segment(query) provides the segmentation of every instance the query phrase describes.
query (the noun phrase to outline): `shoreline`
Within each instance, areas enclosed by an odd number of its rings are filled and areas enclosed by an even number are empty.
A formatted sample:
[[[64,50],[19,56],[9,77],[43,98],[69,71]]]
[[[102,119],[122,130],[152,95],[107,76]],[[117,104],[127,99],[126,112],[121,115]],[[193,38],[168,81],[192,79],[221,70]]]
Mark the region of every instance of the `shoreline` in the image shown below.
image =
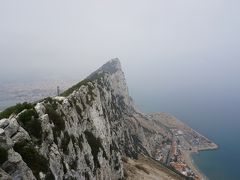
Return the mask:
[[[187,165],[193,170],[193,172],[197,174],[200,180],[209,180],[209,178],[202,172],[194,161],[192,157],[193,153],[200,153],[197,151],[198,152],[194,151],[184,151],[184,160],[185,160]]]
[[[201,148],[190,150],[192,151],[183,151],[184,159],[186,164],[199,176],[200,180],[209,180],[209,179],[200,169],[194,161],[192,156],[194,153],[197,154],[201,152],[202,151],[211,151],[219,149],[219,146],[217,144],[213,143],[212,144],[213,146]]]

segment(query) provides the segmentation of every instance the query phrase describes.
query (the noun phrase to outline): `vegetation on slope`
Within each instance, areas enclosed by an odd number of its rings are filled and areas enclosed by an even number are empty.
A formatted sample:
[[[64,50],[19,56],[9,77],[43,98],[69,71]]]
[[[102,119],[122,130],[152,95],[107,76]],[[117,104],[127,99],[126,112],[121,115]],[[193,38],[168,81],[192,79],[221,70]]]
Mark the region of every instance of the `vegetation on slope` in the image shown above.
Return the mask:
[[[48,166],[48,162],[46,158],[40,154],[38,152],[34,147],[35,146],[31,143],[26,141],[21,141],[23,142],[19,142],[14,145],[14,150],[19,153],[22,157],[24,161],[33,172],[34,176],[38,179],[40,179],[39,174],[41,172],[45,173],[47,175],[46,178],[47,179],[54,179],[52,174]]]
[[[65,122],[62,116],[58,114],[51,104],[47,104],[45,105],[46,111],[47,115],[48,114],[50,122],[53,122],[54,124],[53,133],[54,137],[54,141],[57,145],[58,144],[57,141],[57,137],[59,137],[61,133],[65,128]]]
[[[9,116],[13,114],[17,114],[24,110],[25,109],[32,109],[34,108],[33,104],[25,102],[23,103],[19,103],[14,106],[10,107],[6,109],[0,113],[0,119],[4,118],[8,118]]]
[[[1,147],[0,148],[0,164],[4,163],[8,158],[8,154],[7,150]]]
[[[93,132],[87,131],[84,132],[84,133],[88,142],[89,146],[90,145],[95,167],[95,169],[100,167],[100,164],[98,158],[98,154],[100,151],[101,148],[103,152],[103,156],[107,159],[108,159],[101,142],[100,138],[96,138],[92,133]]]
[[[70,137],[68,133],[68,132],[65,131],[64,134],[64,136],[61,141],[61,149],[62,149],[64,154],[68,155],[69,153],[68,145],[70,141]]]
[[[83,85],[88,86],[88,82],[93,82],[94,80],[98,80],[105,75],[103,74],[105,73],[96,73],[92,75],[80,82],[74,85],[73,86],[62,93],[59,95],[64,96],[66,96],[64,97],[68,96],[74,91],[78,89]]]
[[[18,117],[18,121],[22,126],[30,135],[31,136],[33,136],[38,139],[41,139],[42,135],[42,132],[41,123],[38,118],[38,115],[35,109],[27,109],[21,113]]]
[[[10,115],[15,114],[15,115],[19,114],[18,118],[17,119],[18,121],[22,126],[29,134],[31,136],[33,136],[38,139],[41,139],[42,132],[41,125],[40,121],[38,119],[38,115],[35,109],[34,110],[34,105],[30,103],[25,102],[23,103],[19,103],[14,106],[10,107],[6,109],[2,112],[0,114],[0,119],[5,118],[9,118]]]

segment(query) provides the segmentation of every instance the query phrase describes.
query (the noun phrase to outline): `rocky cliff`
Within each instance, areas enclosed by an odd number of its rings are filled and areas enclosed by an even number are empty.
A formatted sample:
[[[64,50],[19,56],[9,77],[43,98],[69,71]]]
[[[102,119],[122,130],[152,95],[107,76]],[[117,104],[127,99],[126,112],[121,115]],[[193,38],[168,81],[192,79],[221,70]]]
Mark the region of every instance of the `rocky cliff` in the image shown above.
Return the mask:
[[[43,99],[36,103],[23,103],[7,109],[1,113],[0,118],[0,179],[98,179],[124,179],[124,173],[122,156],[127,156],[136,159],[139,153],[152,157],[157,146],[168,139],[171,135],[168,128],[160,123],[157,123],[147,116],[137,110],[129,94],[124,75],[122,71],[120,63],[118,59],[113,59],[104,65],[85,79],[64,92],[61,96],[57,97]]]

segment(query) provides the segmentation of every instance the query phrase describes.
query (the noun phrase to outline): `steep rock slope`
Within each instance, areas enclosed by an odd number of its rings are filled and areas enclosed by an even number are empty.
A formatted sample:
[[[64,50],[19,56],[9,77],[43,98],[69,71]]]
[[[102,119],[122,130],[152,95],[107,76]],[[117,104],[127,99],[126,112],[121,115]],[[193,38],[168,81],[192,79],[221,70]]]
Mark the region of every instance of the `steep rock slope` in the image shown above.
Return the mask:
[[[121,69],[120,63],[118,59],[113,59],[82,81],[66,91],[61,96],[52,98],[47,98],[34,104],[23,103],[8,109],[1,113],[0,118],[0,177],[3,179],[102,179],[120,179],[124,178],[124,174],[123,163],[120,157],[127,156],[135,159],[139,153],[152,157],[157,146],[171,137],[171,134],[166,127],[154,121],[137,110],[128,92],[124,75]]]

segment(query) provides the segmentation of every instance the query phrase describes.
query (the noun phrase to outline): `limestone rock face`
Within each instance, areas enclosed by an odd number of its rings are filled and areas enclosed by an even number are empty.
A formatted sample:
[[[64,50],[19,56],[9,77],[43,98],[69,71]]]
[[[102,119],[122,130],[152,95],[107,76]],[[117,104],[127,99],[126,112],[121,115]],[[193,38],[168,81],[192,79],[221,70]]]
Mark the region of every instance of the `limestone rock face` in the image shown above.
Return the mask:
[[[20,127],[15,118],[11,118],[13,119],[9,119],[9,122],[7,126],[1,126],[0,131],[0,142],[1,158],[0,179],[36,179],[33,174],[32,171],[26,164],[22,159],[21,155],[13,150],[14,141],[11,139],[20,140],[19,138],[14,138],[17,136],[21,137],[21,138],[29,140],[30,138],[27,133],[24,129]],[[6,156],[6,159],[4,159],[4,156]]]
[[[55,179],[59,180],[66,179],[96,179],[101,180],[110,179],[114,180],[124,178],[123,165],[121,158],[124,154],[135,159],[140,152],[150,157],[154,151],[156,146],[168,136],[167,130],[137,110],[129,94],[124,75],[120,63],[118,59],[113,59],[104,65],[81,82],[64,92],[61,97],[47,98],[36,103],[33,108],[29,108],[24,110],[18,114],[13,115],[9,118],[0,120],[0,147],[2,151],[7,153],[7,159],[1,161],[0,168],[0,175],[6,179],[10,178],[17,179]]]
[[[12,177],[0,168],[0,178],[3,180],[12,180]]]

